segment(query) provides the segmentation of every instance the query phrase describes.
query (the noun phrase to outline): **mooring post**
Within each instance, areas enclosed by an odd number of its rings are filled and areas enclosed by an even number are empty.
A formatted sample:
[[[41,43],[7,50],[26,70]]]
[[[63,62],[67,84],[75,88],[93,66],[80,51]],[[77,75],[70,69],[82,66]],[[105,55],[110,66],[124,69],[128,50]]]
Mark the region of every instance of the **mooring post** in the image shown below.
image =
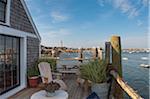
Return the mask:
[[[98,51],[96,47],[94,47],[92,48],[93,54],[93,59],[96,59],[98,56]]]
[[[109,42],[105,42],[105,59],[107,64],[111,63],[110,62],[110,47],[111,43]]]
[[[122,76],[122,70],[121,55],[121,43],[120,36],[112,36],[111,39],[112,53],[112,64],[113,68],[115,68],[121,78]],[[117,83],[118,82],[114,81],[112,87],[113,85],[113,95],[115,98],[116,99],[123,99],[123,92],[121,88]]]
[[[103,58],[103,52],[102,54],[103,50],[102,48],[98,48],[98,57],[101,61]]]
[[[82,64],[83,60],[83,48],[80,49],[80,54],[79,58],[82,59],[80,61]]]

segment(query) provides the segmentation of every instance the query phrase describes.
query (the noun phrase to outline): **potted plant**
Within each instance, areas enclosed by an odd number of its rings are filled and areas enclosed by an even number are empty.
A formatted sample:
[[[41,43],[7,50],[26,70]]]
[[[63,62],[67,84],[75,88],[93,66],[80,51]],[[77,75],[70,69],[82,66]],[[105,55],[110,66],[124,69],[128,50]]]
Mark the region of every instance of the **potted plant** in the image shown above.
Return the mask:
[[[80,70],[81,76],[83,79],[90,80],[92,83],[91,89],[93,93],[94,91],[100,98],[101,99],[107,99],[107,96],[109,85],[107,82],[106,71],[106,65],[105,61],[93,60],[95,61],[91,61],[86,64],[81,65]]]
[[[28,78],[28,82],[30,87],[37,87],[38,86],[39,78],[39,74],[38,70],[34,67],[29,67],[31,68],[28,68],[27,72]]]
[[[46,84],[45,85],[44,90],[46,91],[46,95],[47,97],[51,97],[55,95],[55,91],[58,90],[59,90],[60,86],[58,83],[51,81],[50,83]]]

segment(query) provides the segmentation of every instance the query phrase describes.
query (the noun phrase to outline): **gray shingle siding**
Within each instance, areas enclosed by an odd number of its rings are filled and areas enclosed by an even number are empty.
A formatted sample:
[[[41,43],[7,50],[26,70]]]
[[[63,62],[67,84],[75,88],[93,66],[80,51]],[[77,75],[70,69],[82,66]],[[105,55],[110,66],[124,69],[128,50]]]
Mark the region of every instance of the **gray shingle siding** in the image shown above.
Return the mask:
[[[20,30],[22,31],[31,33],[36,34],[32,25],[28,17],[26,11],[25,13],[25,9],[24,9],[22,4],[20,0],[11,0],[10,19],[10,27],[15,29]],[[27,66],[30,67],[28,66],[33,66],[33,65],[35,62],[39,57],[39,48],[40,42],[38,38],[35,38],[27,37]]]
[[[32,26],[30,20],[29,22],[29,18],[28,18],[24,8],[23,7],[23,6],[20,0],[11,0],[11,5],[10,9],[11,7],[10,12],[10,24],[11,26],[10,27],[15,29],[31,33],[35,34],[35,32]]]
[[[27,65],[28,67],[33,66],[35,62],[39,57],[39,49],[40,41],[36,38],[27,37]]]

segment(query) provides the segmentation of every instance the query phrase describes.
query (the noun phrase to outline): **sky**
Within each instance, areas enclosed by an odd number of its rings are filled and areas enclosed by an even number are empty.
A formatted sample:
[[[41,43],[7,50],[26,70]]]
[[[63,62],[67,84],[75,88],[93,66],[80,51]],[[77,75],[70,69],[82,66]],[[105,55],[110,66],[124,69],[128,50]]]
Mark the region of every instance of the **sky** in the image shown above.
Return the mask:
[[[33,19],[35,23],[42,38],[41,44],[47,46],[61,46],[61,41],[63,41],[63,45],[67,47],[79,48],[84,47],[104,47],[105,42],[110,40],[111,36],[113,35],[117,35],[121,37],[122,47],[125,48],[147,48],[148,46],[148,0],[25,0],[26,3]]]

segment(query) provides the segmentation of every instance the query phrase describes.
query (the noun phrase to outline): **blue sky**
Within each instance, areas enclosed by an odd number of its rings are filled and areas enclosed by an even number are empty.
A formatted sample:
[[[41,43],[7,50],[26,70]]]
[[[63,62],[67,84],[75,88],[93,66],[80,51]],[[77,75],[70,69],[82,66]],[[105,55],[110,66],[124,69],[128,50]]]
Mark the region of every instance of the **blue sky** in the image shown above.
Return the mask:
[[[122,44],[123,48],[146,48],[148,45],[148,0],[25,0],[30,12],[42,38],[42,40],[41,44],[42,44],[46,46],[60,46],[60,41],[62,40],[64,44],[64,46],[71,47],[95,47],[99,46],[104,47],[104,42],[109,40],[112,35],[117,35],[121,36]]]

